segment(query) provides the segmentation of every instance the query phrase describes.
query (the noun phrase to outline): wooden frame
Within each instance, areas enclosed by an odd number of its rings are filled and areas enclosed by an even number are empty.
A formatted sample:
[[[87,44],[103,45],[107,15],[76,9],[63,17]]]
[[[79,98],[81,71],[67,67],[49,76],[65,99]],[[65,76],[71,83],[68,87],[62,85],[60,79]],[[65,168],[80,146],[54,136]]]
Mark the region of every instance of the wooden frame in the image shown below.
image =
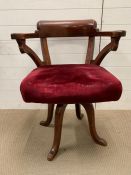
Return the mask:
[[[33,33],[17,33],[11,34],[11,38],[16,40],[18,44],[21,53],[25,53],[29,55],[36,65],[38,67],[46,65],[51,64],[51,61],[48,49],[47,38],[50,37],[68,37],[87,36],[90,38],[89,39],[85,64],[93,64],[100,65],[105,56],[111,51],[116,51],[118,47],[119,41],[121,37],[126,35],[126,32],[121,30],[122,31],[105,31],[103,32],[96,28],[98,26],[97,25],[96,21],[92,20],[77,20],[75,21],[42,21],[38,22],[37,26],[38,30],[37,30]],[[62,101],[61,104],[57,104],[55,112],[55,117],[54,138],[53,145],[48,155],[47,159],[49,160],[53,160],[53,159],[57,153],[59,148],[61,136],[62,124],[64,112],[67,105],[68,104],[62,104]],[[105,146],[107,145],[107,142],[103,139],[99,137],[96,131],[95,122],[95,118],[94,109],[92,104],[81,104],[85,109],[86,111],[89,123],[90,132],[93,139],[96,143]],[[109,37],[111,38],[111,42],[102,49],[99,53],[97,57],[93,60],[93,56],[95,40],[95,37]],[[26,39],[30,39],[32,38],[40,38],[41,46],[43,57],[43,61],[39,58],[37,54],[26,44]],[[42,121],[39,123],[43,126],[49,126],[50,123],[53,117],[54,107],[55,104],[48,104],[48,114],[47,119],[46,121]],[[80,104],[75,104],[76,110],[76,115],[79,120],[81,120],[83,116],[83,114],[81,114]]]

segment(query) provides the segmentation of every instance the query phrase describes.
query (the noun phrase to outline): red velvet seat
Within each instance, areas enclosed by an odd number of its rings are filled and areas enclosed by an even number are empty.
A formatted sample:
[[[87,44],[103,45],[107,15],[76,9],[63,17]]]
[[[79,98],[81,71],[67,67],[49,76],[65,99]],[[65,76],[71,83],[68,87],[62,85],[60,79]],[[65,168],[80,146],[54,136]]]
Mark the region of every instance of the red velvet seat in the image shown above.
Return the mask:
[[[48,65],[34,69],[22,82],[21,85],[21,91],[24,101],[28,102],[43,103],[79,103],[89,103],[109,101],[114,101],[119,99],[121,95],[122,91],[122,87],[120,81],[109,72],[100,66],[88,64],[70,64],[68,65]]]

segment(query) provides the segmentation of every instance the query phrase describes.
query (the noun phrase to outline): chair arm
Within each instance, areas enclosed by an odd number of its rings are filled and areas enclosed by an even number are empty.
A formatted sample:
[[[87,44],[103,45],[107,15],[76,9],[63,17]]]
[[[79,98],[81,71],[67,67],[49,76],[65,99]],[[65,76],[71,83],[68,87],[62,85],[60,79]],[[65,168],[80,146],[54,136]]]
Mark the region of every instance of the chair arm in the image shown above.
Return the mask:
[[[111,42],[102,49],[97,56],[96,59],[91,61],[91,65],[92,64],[100,65],[106,55],[111,51],[116,51],[118,47],[120,38],[123,36],[126,36],[126,31],[116,31],[110,32],[111,31],[107,32],[97,32],[97,35],[95,36],[103,36],[107,37],[105,36],[111,37]]]
[[[39,34],[36,30],[35,33],[15,33],[11,34],[11,39],[17,39],[15,40],[20,39],[24,39],[35,38],[39,38]]]
[[[122,30],[117,30],[119,31],[100,31],[96,32],[95,36],[99,36],[112,37],[121,37],[126,36],[126,31]]]
[[[43,63],[40,58],[38,56],[30,47],[26,45],[26,39],[33,38],[39,38],[39,33],[35,32],[36,33],[15,33],[11,34],[11,39],[16,39],[17,43],[18,43],[19,49],[22,54],[25,53],[29,55],[36,65],[38,67],[44,65],[44,61]]]

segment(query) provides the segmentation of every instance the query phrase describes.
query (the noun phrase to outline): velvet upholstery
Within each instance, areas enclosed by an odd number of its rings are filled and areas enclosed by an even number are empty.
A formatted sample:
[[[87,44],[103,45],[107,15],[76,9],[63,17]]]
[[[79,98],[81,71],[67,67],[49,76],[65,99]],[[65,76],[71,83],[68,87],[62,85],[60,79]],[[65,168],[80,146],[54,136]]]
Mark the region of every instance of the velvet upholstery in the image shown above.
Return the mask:
[[[22,96],[25,102],[46,103],[53,103],[57,104],[62,103],[67,103],[71,104],[76,103],[89,103],[109,101],[115,101],[119,99],[121,95],[122,91],[122,86],[119,80],[108,71],[105,69],[99,66],[90,64],[68,64],[64,65],[48,65],[40,67],[35,69],[25,77],[21,84],[20,88]]]

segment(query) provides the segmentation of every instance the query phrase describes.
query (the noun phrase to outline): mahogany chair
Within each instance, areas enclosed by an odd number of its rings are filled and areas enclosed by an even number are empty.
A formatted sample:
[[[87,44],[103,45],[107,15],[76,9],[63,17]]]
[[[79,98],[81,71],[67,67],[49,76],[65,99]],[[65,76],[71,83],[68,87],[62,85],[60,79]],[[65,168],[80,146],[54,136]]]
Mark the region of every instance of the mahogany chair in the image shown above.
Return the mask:
[[[17,33],[11,34],[11,38],[16,40],[19,46],[20,52],[28,54],[34,62],[36,64],[37,68],[32,71],[25,77],[21,84],[20,88],[23,99],[25,102],[46,103],[48,104],[48,115],[46,121],[41,121],[40,124],[44,126],[48,126],[52,119],[54,110],[54,106],[56,103],[55,115],[54,138],[53,144],[47,158],[49,160],[53,160],[58,151],[60,143],[63,117],[64,112],[67,104],[75,104],[77,118],[81,120],[83,116],[81,113],[80,105],[82,105],[85,109],[88,117],[90,133],[94,141],[98,144],[105,146],[108,144],[105,140],[98,136],[95,126],[95,116],[94,109],[92,103],[102,102],[109,101],[115,101],[119,99],[121,95],[122,91],[122,86],[120,81],[113,75],[108,71],[102,67],[100,65],[105,56],[111,51],[116,51],[118,47],[119,41],[121,37],[126,35],[126,31],[101,31],[97,28],[97,24],[95,20],[75,20],[71,21],[67,20],[65,21],[39,21],[37,24],[37,30],[33,33]],[[86,54],[85,64],[75,64],[51,65],[51,61],[48,49],[47,38],[52,37],[79,37],[83,37],[87,36],[88,40],[87,55]],[[94,46],[95,42],[95,37],[110,37],[111,39],[110,43],[103,48],[99,53],[95,59],[93,59]],[[26,39],[30,38],[40,38],[42,52],[43,56],[43,61],[37,55],[26,43]]]

